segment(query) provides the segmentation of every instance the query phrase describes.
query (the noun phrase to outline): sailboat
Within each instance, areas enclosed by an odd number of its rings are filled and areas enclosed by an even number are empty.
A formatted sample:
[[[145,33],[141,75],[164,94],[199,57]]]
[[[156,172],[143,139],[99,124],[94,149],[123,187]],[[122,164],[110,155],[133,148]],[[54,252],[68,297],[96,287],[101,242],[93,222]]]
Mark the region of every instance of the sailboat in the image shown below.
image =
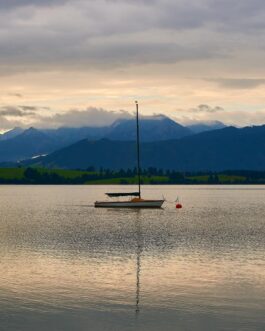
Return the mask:
[[[142,199],[141,188],[141,179],[140,156],[140,149],[139,118],[139,106],[136,100],[136,118],[137,140],[137,169],[138,187],[138,191],[134,192],[108,193],[105,194],[110,198],[130,197],[129,199],[116,201],[96,201],[94,206],[97,208],[161,208],[165,200],[163,199],[159,200],[147,199]]]

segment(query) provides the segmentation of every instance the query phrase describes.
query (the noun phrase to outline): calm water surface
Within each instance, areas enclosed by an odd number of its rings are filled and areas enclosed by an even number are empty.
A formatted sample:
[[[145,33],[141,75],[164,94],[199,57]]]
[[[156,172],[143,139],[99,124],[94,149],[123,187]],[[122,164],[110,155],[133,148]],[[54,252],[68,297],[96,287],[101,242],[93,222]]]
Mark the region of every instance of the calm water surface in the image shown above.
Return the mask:
[[[120,187],[70,186],[0,186],[0,330],[29,331],[94,330],[137,330],[154,331],[181,330],[216,331],[220,330],[265,331],[265,186],[155,186],[144,186],[144,196],[160,198],[162,193],[170,202],[180,195],[184,208],[176,211],[173,203],[167,203],[164,210],[101,210],[92,208],[94,200],[103,198],[106,191],[119,191]]]

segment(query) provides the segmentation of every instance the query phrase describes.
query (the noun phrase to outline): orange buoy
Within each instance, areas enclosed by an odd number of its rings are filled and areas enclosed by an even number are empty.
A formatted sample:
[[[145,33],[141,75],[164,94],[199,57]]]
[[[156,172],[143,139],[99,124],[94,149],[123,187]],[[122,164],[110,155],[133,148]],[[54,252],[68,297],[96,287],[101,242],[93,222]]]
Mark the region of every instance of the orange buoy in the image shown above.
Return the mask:
[[[176,204],[176,209],[181,209],[182,207],[183,206],[179,203]]]

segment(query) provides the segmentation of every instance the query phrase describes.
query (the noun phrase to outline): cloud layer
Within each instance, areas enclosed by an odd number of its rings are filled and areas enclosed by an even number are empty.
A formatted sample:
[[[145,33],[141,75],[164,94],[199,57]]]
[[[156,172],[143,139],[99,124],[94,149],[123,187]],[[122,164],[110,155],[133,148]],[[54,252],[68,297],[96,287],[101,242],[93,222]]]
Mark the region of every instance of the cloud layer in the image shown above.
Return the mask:
[[[100,108],[91,107],[83,110],[75,110],[73,109],[66,112],[43,115],[42,112],[44,108],[40,108],[32,106],[19,106],[15,107],[0,107],[0,121],[2,130],[6,131],[18,126],[26,128],[33,126],[37,128],[81,127],[88,126],[96,127],[108,126],[121,119],[130,119],[135,117],[135,114],[123,110],[117,111],[112,111]],[[237,122],[237,126],[246,126],[250,124],[262,124],[265,117],[265,110],[261,110],[249,112],[239,112],[235,110],[226,110],[219,106],[212,107],[208,105],[204,104],[188,109],[179,109],[171,114],[172,119],[184,125],[195,123],[213,121],[219,120],[228,125],[233,125]],[[161,116],[156,114],[152,114],[152,116]]]
[[[132,117],[132,115],[125,111],[109,111],[104,109],[90,108],[83,110],[72,110],[62,113],[56,113],[52,115],[48,115],[44,116],[42,113],[43,108],[39,108],[32,106],[19,106],[15,107],[0,107],[0,122],[3,130],[7,130],[19,125],[24,127],[33,126],[40,128],[74,127],[91,126],[95,127],[102,126],[106,126],[110,125],[119,119],[128,119]],[[26,121],[21,120],[21,118],[26,118]],[[19,117],[20,121],[17,121]]]
[[[45,106],[56,110],[54,116],[54,111],[42,108],[40,112],[43,117],[49,116],[59,122],[66,110],[76,108],[84,110],[87,106],[110,109],[127,109],[135,98],[140,98],[147,113],[160,112],[174,115],[175,108],[187,109],[187,116],[191,115],[189,110],[198,104],[209,104],[208,116],[221,116],[220,112],[212,111],[217,104],[232,112],[249,111],[249,115],[257,111],[265,109],[265,69],[264,65],[265,47],[265,4],[263,0],[192,0],[188,1],[183,0],[9,0],[0,2],[0,91],[0,105],[11,111],[12,107],[16,107],[20,98],[27,105],[41,108]],[[29,115],[20,108],[13,112],[12,116],[26,124],[34,114]],[[238,122],[239,116],[233,119]],[[0,126],[4,127],[3,121]]]
[[[57,0],[51,1],[11,0],[1,3],[0,22],[1,33],[0,38],[1,53],[0,58],[2,64],[11,64],[25,70],[35,70],[40,63],[44,67],[54,68],[60,65],[69,65],[77,67],[82,65],[99,66],[118,66],[139,63],[169,63],[178,61],[187,60],[227,57],[245,47],[247,42],[250,47],[254,45],[256,51],[263,51],[262,43],[257,43],[257,37],[264,39],[263,33],[265,26],[265,6],[262,0],[244,0],[238,1],[218,0],[190,0],[188,5],[185,0],[150,0],[146,1],[142,0],[126,1],[122,0],[99,0],[95,1],[79,0]]]

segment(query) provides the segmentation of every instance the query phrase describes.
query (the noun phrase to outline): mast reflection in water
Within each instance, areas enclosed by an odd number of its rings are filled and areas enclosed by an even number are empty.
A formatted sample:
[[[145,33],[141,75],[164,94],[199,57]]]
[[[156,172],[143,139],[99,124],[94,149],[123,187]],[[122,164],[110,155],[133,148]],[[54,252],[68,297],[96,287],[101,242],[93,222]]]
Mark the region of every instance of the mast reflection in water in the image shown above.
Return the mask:
[[[141,221],[139,217],[138,216],[140,215],[137,215],[136,222],[136,236],[137,240],[136,261],[136,304],[136,315],[137,317],[140,312],[140,282],[141,264],[141,255],[143,248],[142,240],[141,225]],[[140,211],[137,212],[140,213]]]

